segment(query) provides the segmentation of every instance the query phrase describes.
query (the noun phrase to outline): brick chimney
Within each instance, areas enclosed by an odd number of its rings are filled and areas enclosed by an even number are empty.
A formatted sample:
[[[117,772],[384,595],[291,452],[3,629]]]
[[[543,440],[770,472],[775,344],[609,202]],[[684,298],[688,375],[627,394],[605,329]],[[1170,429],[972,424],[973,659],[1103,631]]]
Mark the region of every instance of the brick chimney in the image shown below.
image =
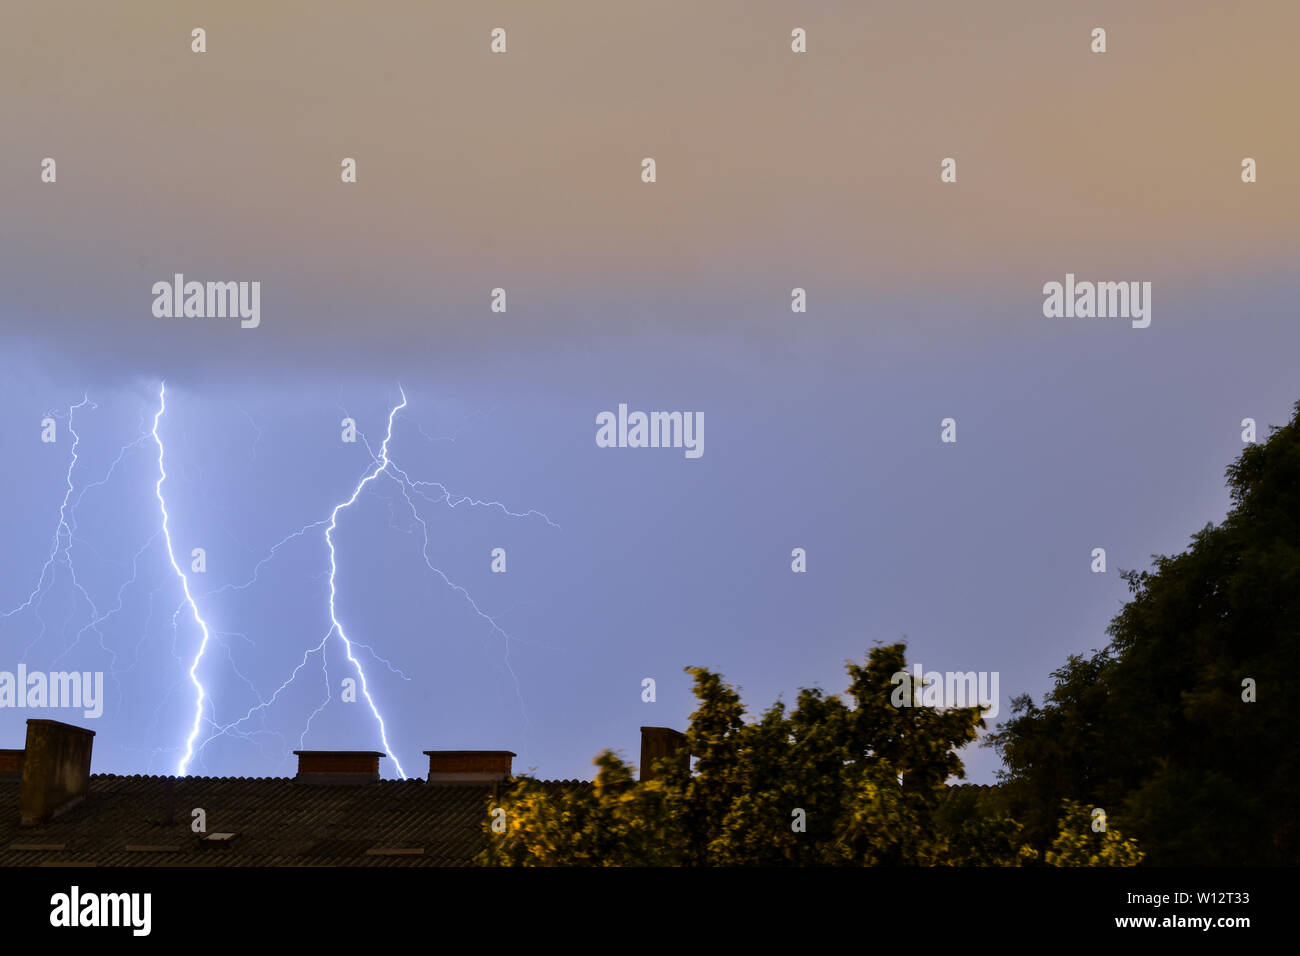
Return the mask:
[[[387,755],[381,752],[365,751],[292,751],[299,759],[298,772],[294,780],[299,783],[317,785],[345,785],[373,783],[379,781],[379,760]]]
[[[21,780],[25,751],[21,749],[0,749],[0,782],[15,782]]]
[[[429,758],[429,772],[427,782],[431,784],[472,784],[504,782],[510,778],[514,753],[509,751],[424,751]]]
[[[663,757],[677,757],[679,765],[689,767],[689,753],[686,748],[686,735],[671,728],[642,726],[641,730],[640,779],[646,781],[655,779],[654,761]]]
[[[83,801],[88,790],[94,731],[48,719],[28,719],[26,745],[21,761],[20,816],[22,825],[42,825]]]

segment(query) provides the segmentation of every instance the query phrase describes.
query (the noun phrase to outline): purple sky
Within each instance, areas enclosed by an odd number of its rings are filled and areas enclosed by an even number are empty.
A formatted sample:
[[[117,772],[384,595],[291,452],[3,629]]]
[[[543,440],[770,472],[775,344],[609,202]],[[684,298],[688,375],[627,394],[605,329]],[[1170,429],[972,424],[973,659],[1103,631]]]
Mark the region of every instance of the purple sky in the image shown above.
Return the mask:
[[[326,4],[305,20],[234,3],[213,12],[32,8],[1,34],[0,279],[0,612],[19,608],[39,584],[68,486],[70,405],[79,439],[69,563],[59,554],[33,605],[0,620],[0,669],[110,671],[104,716],[0,709],[0,746],[20,746],[27,716],[92,724],[96,771],[172,773],[183,755],[196,707],[188,671],[200,644],[162,543],[153,420],[165,378],[166,501],[178,559],[203,546],[208,568],[189,583],[213,637],[196,672],[209,693],[203,716],[225,726],[269,698],[330,628],[326,522],[372,465],[364,447],[339,441],[345,409],[375,447],[403,387],[390,453],[410,478],[505,507],[417,500],[418,521],[394,479],[377,478],[337,520],[336,614],[354,641],[393,754],[408,774],[424,773],[422,749],[510,749],[544,777],[585,777],[606,745],[636,758],[640,724],[683,727],[693,706],[685,665],[718,668],[755,711],[807,684],[842,692],[845,661],[903,636],[925,669],[999,672],[1003,718],[1015,693],[1041,694],[1066,655],[1098,647],[1127,593],[1117,569],[1143,567],[1225,513],[1224,467],[1241,451],[1241,419],[1280,425],[1297,397],[1297,140],[1281,91],[1294,88],[1295,7],[1264,4],[1226,21],[1208,4],[1101,7],[1063,20],[1020,3],[868,18],[847,4],[801,23],[780,3],[612,12],[581,3],[563,16],[467,4],[380,21]],[[270,704],[196,753],[191,773],[292,775],[294,749],[384,749],[370,709],[338,700],[349,666],[335,637]],[[192,279],[261,281],[261,324],[153,317],[151,286],[180,272]],[[1065,278],[1152,281],[1153,321],[1044,318],[1042,285]],[[706,451],[597,448],[595,416],[619,407],[703,412]],[[965,757],[972,780],[991,782],[995,756],[973,747]],[[509,53],[488,53],[489,28],[509,28]],[[789,29],[809,29],[809,54],[789,53]],[[1110,52],[1089,52],[1090,28],[1109,28]],[[341,157],[358,158],[358,183],[339,183]],[[61,420],[58,442],[39,441],[46,412]],[[1241,157],[1258,158],[1260,182],[1240,182]],[[958,158],[958,183],[938,182],[942,157]],[[209,52],[189,52],[194,25],[208,27]],[[490,289],[507,288],[508,313],[489,312]],[[793,287],[808,289],[808,313],[789,311]],[[645,155],[659,160],[658,183],[638,178]],[[808,573],[790,572],[791,548],[807,549]],[[957,444],[939,442],[943,418],[958,420]],[[508,573],[490,573],[494,547],[508,551]],[[1090,573],[1094,547],[1107,548],[1108,572]],[[57,159],[57,183],[39,181],[45,156]],[[641,702],[642,678],[657,680],[657,702]]]

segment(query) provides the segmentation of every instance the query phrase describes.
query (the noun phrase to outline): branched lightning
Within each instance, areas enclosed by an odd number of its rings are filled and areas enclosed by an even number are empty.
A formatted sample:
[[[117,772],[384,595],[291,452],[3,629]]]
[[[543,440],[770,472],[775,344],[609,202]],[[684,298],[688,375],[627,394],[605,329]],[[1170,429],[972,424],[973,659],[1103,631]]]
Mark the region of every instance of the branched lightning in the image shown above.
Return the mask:
[[[359,675],[362,692],[379,726],[380,734],[386,752],[390,755],[401,778],[407,779],[402,766],[388,743],[385,724],[370,694],[364,670],[353,655],[353,647],[337,615],[336,606],[336,586],[337,558],[333,538],[340,512],[354,503],[367,485],[388,466],[388,446],[392,436],[393,422],[396,414],[408,404],[403,390],[400,403],[391,410],[388,418],[386,434],[375,467],[358,483],[351,496],[333,509],[325,536],[329,552],[329,611],[333,634],[337,633],[344,646],[346,655]]]
[[[40,572],[36,585],[22,605],[0,615],[1,619],[8,619],[36,603],[38,596],[47,590],[46,577],[49,573],[52,582],[55,566],[59,560],[60,551],[66,556],[71,545],[72,531],[69,522],[70,503],[74,488],[72,477],[79,460],[78,452],[80,437],[75,429],[73,413],[84,406],[97,407],[84,395],[83,400],[68,409],[68,429],[74,438],[65,479],[66,489],[59,510],[59,514],[52,540],[50,552]],[[27,651],[45,634],[45,621],[41,617],[41,632],[28,646]],[[62,544],[66,533],[67,545]],[[39,603],[37,603],[37,613],[39,618]]]
[[[90,547],[89,543],[77,537],[76,511],[88,492],[107,484],[130,451],[140,445],[147,437],[143,429],[143,415],[138,437],[122,446],[102,479],[82,485],[78,493],[73,476],[82,465],[80,452],[81,438],[75,423],[75,413],[84,408],[96,410],[99,406],[83,394],[83,399],[67,409],[67,428],[73,439],[65,481],[65,488],[48,556],[38,576],[36,585],[22,604],[0,615],[0,620],[6,620],[33,606],[41,625],[39,631],[25,647],[24,657],[44,638],[48,625],[40,610],[61,566],[66,568],[71,583],[89,609],[89,621],[77,631],[74,639],[52,660],[55,665],[79,645],[87,630],[97,634],[100,649],[111,657],[109,673],[120,698],[121,689],[118,683],[117,653],[106,644],[101,626],[121,610],[124,593],[137,580],[139,559],[152,542],[152,536],[136,553],[132,561],[132,576],[118,588],[116,606],[102,613],[79,577],[72,552],[74,542]]]
[[[429,554],[429,537],[427,524],[417,509],[408,489],[412,489],[414,485],[404,471],[392,465],[390,473],[395,473],[404,497],[416,522],[420,525],[422,532],[421,554],[427,568],[441,579],[443,583],[460,594],[478,616],[487,621],[491,628],[505,640],[504,662],[514,684],[519,701],[521,713],[526,725],[529,721],[518,677],[513,668],[510,658],[510,636],[498,623],[494,617],[483,610],[474,600],[468,590],[461,585],[451,580],[447,574],[434,564]],[[541,515],[550,525],[555,526],[545,515]],[[511,514],[508,510],[501,506],[506,513]]]
[[[162,516],[162,527],[168,559],[180,582],[185,600],[189,605],[192,615],[202,634],[202,638],[188,672],[196,691],[195,715],[193,724],[186,742],[186,749],[177,767],[177,776],[184,776],[193,753],[194,742],[198,735],[201,724],[207,695],[197,671],[206,651],[211,635],[207,624],[203,619],[191,593],[188,579],[176,559],[169,527],[169,518],[162,489],[166,476],[164,460],[164,447],[158,430],[160,421],[166,409],[165,382],[160,384],[158,412],[155,416],[152,434],[158,449],[159,476],[155,489]]]
[[[314,720],[332,700],[325,649],[331,636],[338,635],[348,659],[358,674],[363,695],[378,725],[385,752],[391,752],[385,723],[371,692],[364,669],[353,653],[354,647],[363,649],[391,671],[404,679],[410,680],[403,672],[366,645],[349,637],[338,616],[336,603],[337,591],[336,583],[337,565],[334,536],[340,513],[355,503],[367,485],[383,472],[387,464],[387,449],[392,436],[393,421],[398,411],[407,404],[404,392],[401,403],[390,410],[386,437],[378,455],[371,449],[371,468],[358,482],[350,497],[336,504],[328,518],[309,523],[281,539],[255,566],[249,579],[238,585],[228,584],[210,593],[217,594],[227,590],[243,590],[255,584],[261,569],[285,544],[315,528],[325,526],[324,538],[329,554],[329,604],[330,628],[316,644],[305,651],[301,660],[286,679],[265,700],[258,695],[258,703],[248,709],[242,717],[216,728],[198,747],[199,752],[216,738],[226,734],[244,735],[238,728],[259,712],[268,709],[293,682],[313,654],[320,653],[322,670],[325,675],[326,697],[308,718],[300,738],[301,747]],[[393,755],[394,764],[402,778],[406,776],[398,758]]]
[[[325,686],[325,699],[309,714],[299,739],[302,746],[315,720],[332,700],[327,655],[330,638],[337,637],[378,728],[384,751],[391,756],[400,778],[407,777],[388,740],[388,728],[373,693],[358,650],[405,681],[411,678],[392,662],[347,632],[338,607],[338,558],[336,536],[342,515],[381,479],[394,481],[413,520],[408,533],[418,524],[422,536],[421,555],[428,570],[459,595],[505,642],[505,665],[513,679],[525,722],[528,718],[518,680],[510,661],[511,637],[468,591],[437,566],[430,554],[430,531],[418,503],[492,509],[514,519],[538,518],[554,529],[560,526],[539,510],[515,511],[500,502],[454,493],[440,482],[416,480],[390,456],[396,418],[409,402],[399,385],[401,400],[389,410],[383,441],[376,450],[360,435],[371,459],[347,498],[337,502],[325,518],[311,521],[277,541],[253,567],[247,579],[198,594],[176,553],[165,490],[169,478],[162,426],[167,410],[165,382],[159,383],[158,402],[151,429],[146,430],[143,410],[138,436],[122,447],[102,478],[78,487],[75,476],[84,466],[74,415],[86,408],[98,408],[88,397],[67,409],[67,428],[73,439],[59,511],[50,550],[31,593],[19,606],[0,614],[0,624],[33,606],[41,625],[28,650],[44,637],[48,627],[41,608],[60,568],[66,567],[75,590],[90,608],[89,618],[55,660],[72,651],[89,631],[98,635],[100,647],[112,656],[111,675],[125,674],[139,663],[142,644],[150,627],[147,621],[124,670],[117,667],[117,652],[108,648],[101,626],[122,611],[125,592],[141,578],[141,560],[161,536],[171,571],[180,584],[183,597],[172,613],[172,653],[194,690],[193,716],[175,772],[183,777],[208,744],[225,734],[244,740],[277,732],[244,728],[247,721],[273,706],[318,653]],[[287,544],[322,528],[328,559],[328,630],[304,652],[285,680],[264,699],[250,674],[240,669],[228,638],[234,636],[255,647],[247,635],[211,628],[199,606],[218,594],[255,587],[266,564],[274,559]],[[162,522],[133,556],[131,575],[117,590],[115,605],[101,612],[76,573],[71,554],[73,542],[92,547],[77,537],[76,509],[89,491],[107,484],[128,454],[151,437],[157,449],[157,479],[153,488]],[[223,650],[229,666],[257,700],[243,715],[228,723],[217,722],[216,700],[201,676],[213,640]],[[181,656],[177,623],[186,612],[201,632],[197,647]],[[245,410],[244,414],[255,433],[251,457],[256,460],[262,430]],[[154,598],[168,575],[164,574],[149,596],[149,620],[153,620]],[[416,431],[430,441],[434,440],[415,422]]]

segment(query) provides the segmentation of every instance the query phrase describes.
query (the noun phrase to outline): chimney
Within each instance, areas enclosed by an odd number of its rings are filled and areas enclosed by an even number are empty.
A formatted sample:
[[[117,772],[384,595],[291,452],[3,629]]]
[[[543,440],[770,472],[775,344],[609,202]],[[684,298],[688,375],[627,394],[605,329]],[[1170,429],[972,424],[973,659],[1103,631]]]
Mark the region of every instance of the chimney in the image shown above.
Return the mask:
[[[665,757],[675,757],[681,766],[689,767],[689,754],[685,734],[670,728],[641,726],[640,778],[643,782],[656,779],[654,763],[657,759]]]
[[[381,752],[365,751],[307,751],[295,750],[294,754],[299,758],[298,771],[294,782],[315,785],[342,785],[365,784],[379,781],[379,760],[387,755]]]
[[[26,749],[22,753],[22,772],[20,792],[20,816],[22,825],[41,825],[82,802],[88,790],[94,731],[47,719],[27,719]]]
[[[0,782],[15,782],[21,780],[25,751],[21,749],[0,749]]]
[[[427,783],[432,784],[470,784],[503,782],[511,778],[512,758],[517,755],[509,751],[481,751],[424,751],[429,758],[429,771]]]

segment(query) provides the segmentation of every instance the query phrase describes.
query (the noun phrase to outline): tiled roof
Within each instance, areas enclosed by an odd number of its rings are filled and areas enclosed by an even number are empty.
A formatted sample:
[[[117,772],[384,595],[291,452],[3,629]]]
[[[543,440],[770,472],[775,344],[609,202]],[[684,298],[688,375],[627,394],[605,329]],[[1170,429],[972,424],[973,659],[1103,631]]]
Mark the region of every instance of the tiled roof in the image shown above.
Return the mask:
[[[109,866],[330,866],[470,866],[483,845],[493,785],[430,785],[419,779],[336,786],[306,785],[287,778],[250,778],[123,776],[99,774],[91,776],[86,800],[42,826],[22,826],[18,817],[19,781],[0,779],[0,866],[75,864]],[[217,843],[191,831],[192,811],[198,807],[206,811],[206,834],[233,833],[233,838]],[[577,781],[554,781],[556,787],[591,786]]]

